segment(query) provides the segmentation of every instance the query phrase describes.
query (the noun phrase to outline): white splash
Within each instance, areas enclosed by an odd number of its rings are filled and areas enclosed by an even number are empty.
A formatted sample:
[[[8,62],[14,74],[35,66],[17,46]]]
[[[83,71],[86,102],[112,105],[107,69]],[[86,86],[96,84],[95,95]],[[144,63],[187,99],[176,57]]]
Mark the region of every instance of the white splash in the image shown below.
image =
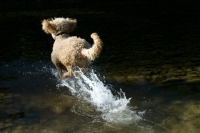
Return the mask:
[[[141,115],[140,117],[135,111],[131,110],[129,106],[128,105],[130,102],[131,98],[127,99],[124,92],[121,90],[117,93],[119,94],[115,96],[112,94],[110,86],[104,84],[97,76],[93,71],[89,72],[85,75],[82,73],[80,69],[77,69],[73,71],[75,76],[72,78],[67,78],[63,80],[59,78],[58,78],[56,70],[52,70],[52,74],[54,74],[57,78],[58,82],[57,87],[67,87],[73,95],[82,100],[82,99],[89,103],[95,107],[96,107],[96,110],[101,112],[101,116],[105,121],[115,123],[130,123],[135,122],[141,119]]]

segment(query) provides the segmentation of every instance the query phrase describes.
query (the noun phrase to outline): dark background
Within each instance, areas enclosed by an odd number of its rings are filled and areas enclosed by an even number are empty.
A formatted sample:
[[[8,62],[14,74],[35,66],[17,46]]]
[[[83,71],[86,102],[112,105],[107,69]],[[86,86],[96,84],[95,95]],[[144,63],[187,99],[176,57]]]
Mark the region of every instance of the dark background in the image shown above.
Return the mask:
[[[141,61],[147,60],[153,60],[155,66],[165,64],[176,64],[185,65],[189,64],[195,66],[199,64],[200,60],[200,43],[200,26],[199,22],[200,14],[200,6],[199,2],[186,0],[166,1],[168,0],[157,1],[141,0],[127,1],[117,0],[119,1],[85,0],[7,0],[0,2],[0,41],[1,39],[0,59],[4,61],[20,58],[25,58],[29,60],[33,60],[50,59],[50,55],[53,43],[53,39],[42,31],[41,26],[41,21],[44,19],[56,17],[69,17],[78,19],[77,29],[71,34],[84,38],[92,43],[89,35],[93,32],[97,32],[101,37],[104,43],[104,49],[99,59],[95,63],[108,64],[111,62],[117,65],[122,62],[129,62],[129,65],[134,63],[140,66],[152,64],[143,64]]]

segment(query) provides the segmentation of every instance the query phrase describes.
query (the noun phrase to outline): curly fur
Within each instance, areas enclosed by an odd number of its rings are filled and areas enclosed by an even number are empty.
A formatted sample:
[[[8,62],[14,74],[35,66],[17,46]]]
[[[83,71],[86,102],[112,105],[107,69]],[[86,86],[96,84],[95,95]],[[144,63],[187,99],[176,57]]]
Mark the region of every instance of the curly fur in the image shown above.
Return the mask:
[[[72,67],[77,66],[83,68],[87,68],[91,60],[92,61],[98,57],[102,49],[103,44],[100,38],[97,33],[92,33],[91,36],[94,42],[93,46],[91,46],[86,40],[75,36],[71,37],[69,36],[69,32],[70,33],[75,29],[77,21],[76,19],[66,18],[53,18],[55,19],[47,20],[43,20],[42,23],[42,28],[46,34],[51,34],[55,41],[53,46],[53,50],[51,54],[51,59],[55,66],[58,71],[60,78],[64,78],[68,77],[73,76],[73,72]],[[63,73],[63,70],[67,70],[68,71]]]

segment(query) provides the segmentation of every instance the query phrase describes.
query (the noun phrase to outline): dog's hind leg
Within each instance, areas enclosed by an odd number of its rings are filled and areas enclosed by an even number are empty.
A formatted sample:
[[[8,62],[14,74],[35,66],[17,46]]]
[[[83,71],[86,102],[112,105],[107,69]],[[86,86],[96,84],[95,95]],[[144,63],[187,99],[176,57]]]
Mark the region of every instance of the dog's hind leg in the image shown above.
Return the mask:
[[[55,64],[57,70],[60,78],[62,78],[62,69],[59,64]]]
[[[62,76],[63,79],[67,77],[69,77],[73,76],[72,66],[68,65],[66,66],[67,72],[65,72]]]

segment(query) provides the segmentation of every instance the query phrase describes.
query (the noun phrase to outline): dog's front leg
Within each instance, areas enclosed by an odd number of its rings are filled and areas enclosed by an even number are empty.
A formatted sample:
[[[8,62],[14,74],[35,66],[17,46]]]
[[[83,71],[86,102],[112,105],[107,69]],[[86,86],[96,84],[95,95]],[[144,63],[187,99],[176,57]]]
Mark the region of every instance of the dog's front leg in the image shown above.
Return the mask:
[[[63,79],[67,77],[72,77],[73,75],[72,67],[69,65],[67,65],[66,68],[68,72],[65,72],[62,76]]]

